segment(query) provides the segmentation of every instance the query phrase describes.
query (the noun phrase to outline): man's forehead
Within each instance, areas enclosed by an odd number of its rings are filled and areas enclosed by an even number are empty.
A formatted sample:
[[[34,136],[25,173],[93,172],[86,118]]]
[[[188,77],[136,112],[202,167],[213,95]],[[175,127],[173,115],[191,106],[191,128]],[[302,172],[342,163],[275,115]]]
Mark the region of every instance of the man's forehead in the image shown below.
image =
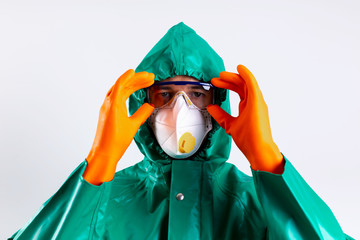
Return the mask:
[[[197,85],[174,85],[170,84],[168,85],[164,85],[156,86],[151,90],[167,90],[178,91],[183,90],[198,89],[203,90],[205,89],[201,86]],[[169,83],[171,82],[170,80]],[[190,81],[193,82],[195,81]]]
[[[165,82],[180,81],[185,81],[196,82],[200,82],[200,81],[194,78],[189,76],[179,75],[177,76],[175,76],[171,78],[167,78],[167,79],[161,81],[161,82]]]
[[[162,84],[156,85],[156,82],[155,85],[149,90],[152,91],[161,90],[182,91],[187,91],[193,89],[195,89],[203,91],[209,90],[209,88],[207,88],[201,85],[195,84],[196,83],[202,82],[193,77],[183,75],[179,75],[171,78],[168,78],[164,80],[160,81],[160,83],[165,83],[167,84]],[[186,82],[190,82],[187,85]],[[184,84],[179,84],[179,83],[183,83]],[[174,84],[170,83],[174,82]]]

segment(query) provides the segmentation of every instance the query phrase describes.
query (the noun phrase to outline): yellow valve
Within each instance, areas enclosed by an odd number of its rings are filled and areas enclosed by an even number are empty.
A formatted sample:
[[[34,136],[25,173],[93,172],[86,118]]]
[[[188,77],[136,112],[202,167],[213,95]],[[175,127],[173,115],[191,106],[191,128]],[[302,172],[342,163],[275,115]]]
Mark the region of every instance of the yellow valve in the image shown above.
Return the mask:
[[[179,142],[179,152],[184,153],[188,153],[192,151],[194,149],[196,140],[195,141],[195,137],[189,132],[186,132],[180,137]]]

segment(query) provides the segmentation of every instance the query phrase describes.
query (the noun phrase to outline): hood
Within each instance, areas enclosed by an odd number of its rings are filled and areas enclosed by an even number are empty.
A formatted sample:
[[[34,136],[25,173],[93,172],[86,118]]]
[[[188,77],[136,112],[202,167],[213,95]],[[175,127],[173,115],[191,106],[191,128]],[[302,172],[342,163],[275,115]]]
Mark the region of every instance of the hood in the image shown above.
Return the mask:
[[[179,75],[184,75],[192,77],[205,82],[210,82],[212,78],[219,77],[219,73],[225,70],[223,61],[219,55],[211,48],[207,42],[203,39],[191,28],[181,22],[170,29],[150,51],[145,57],[134,72],[140,72],[145,71],[155,74],[155,81],[159,81]],[[229,157],[231,145],[231,138],[213,119],[213,129],[209,132],[208,136],[196,154],[190,157],[190,160],[199,161],[226,161]],[[152,131],[147,122],[139,128],[139,129],[134,139],[139,149],[147,160],[167,164],[171,162],[172,158],[165,153],[159,145]],[[142,89],[132,94],[129,99],[129,111],[131,115],[146,101],[146,91]],[[222,89],[216,89],[215,98],[215,103],[221,106],[226,112],[230,113],[230,107],[228,90]]]

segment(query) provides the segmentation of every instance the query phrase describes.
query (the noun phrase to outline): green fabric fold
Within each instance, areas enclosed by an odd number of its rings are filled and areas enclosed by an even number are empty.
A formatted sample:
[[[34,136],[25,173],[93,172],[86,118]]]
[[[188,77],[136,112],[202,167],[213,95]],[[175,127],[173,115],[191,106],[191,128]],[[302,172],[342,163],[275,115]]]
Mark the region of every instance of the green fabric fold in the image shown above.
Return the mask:
[[[92,225],[96,211],[99,206],[104,191],[108,183],[103,184],[100,186],[96,186],[89,183],[83,179],[82,175],[86,167],[86,161],[85,161],[76,168],[60,188],[50,199],[45,202],[30,221],[21,229],[9,239],[19,240],[26,239],[74,239],[73,236],[81,236],[84,238],[91,235],[92,229]]]
[[[344,235],[341,228],[331,210],[323,201],[310,187],[296,170],[290,162],[285,157],[285,169],[283,174],[279,175],[265,172],[251,170],[253,175],[258,197],[263,207],[265,215],[267,219],[270,239],[289,239],[289,235],[294,239],[314,239],[314,236],[318,236],[321,239],[344,239]]]

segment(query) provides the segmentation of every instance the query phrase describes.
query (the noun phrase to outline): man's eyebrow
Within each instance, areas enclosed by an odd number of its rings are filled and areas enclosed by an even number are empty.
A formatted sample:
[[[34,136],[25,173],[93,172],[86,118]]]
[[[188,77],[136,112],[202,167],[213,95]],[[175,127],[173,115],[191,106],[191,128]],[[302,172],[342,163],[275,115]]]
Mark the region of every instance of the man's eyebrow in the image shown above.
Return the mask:
[[[158,85],[158,89],[165,90],[171,90],[172,88],[172,87],[164,85],[160,85],[159,87]]]
[[[192,89],[197,89],[207,91],[201,86],[197,85],[193,85],[189,87]]]

